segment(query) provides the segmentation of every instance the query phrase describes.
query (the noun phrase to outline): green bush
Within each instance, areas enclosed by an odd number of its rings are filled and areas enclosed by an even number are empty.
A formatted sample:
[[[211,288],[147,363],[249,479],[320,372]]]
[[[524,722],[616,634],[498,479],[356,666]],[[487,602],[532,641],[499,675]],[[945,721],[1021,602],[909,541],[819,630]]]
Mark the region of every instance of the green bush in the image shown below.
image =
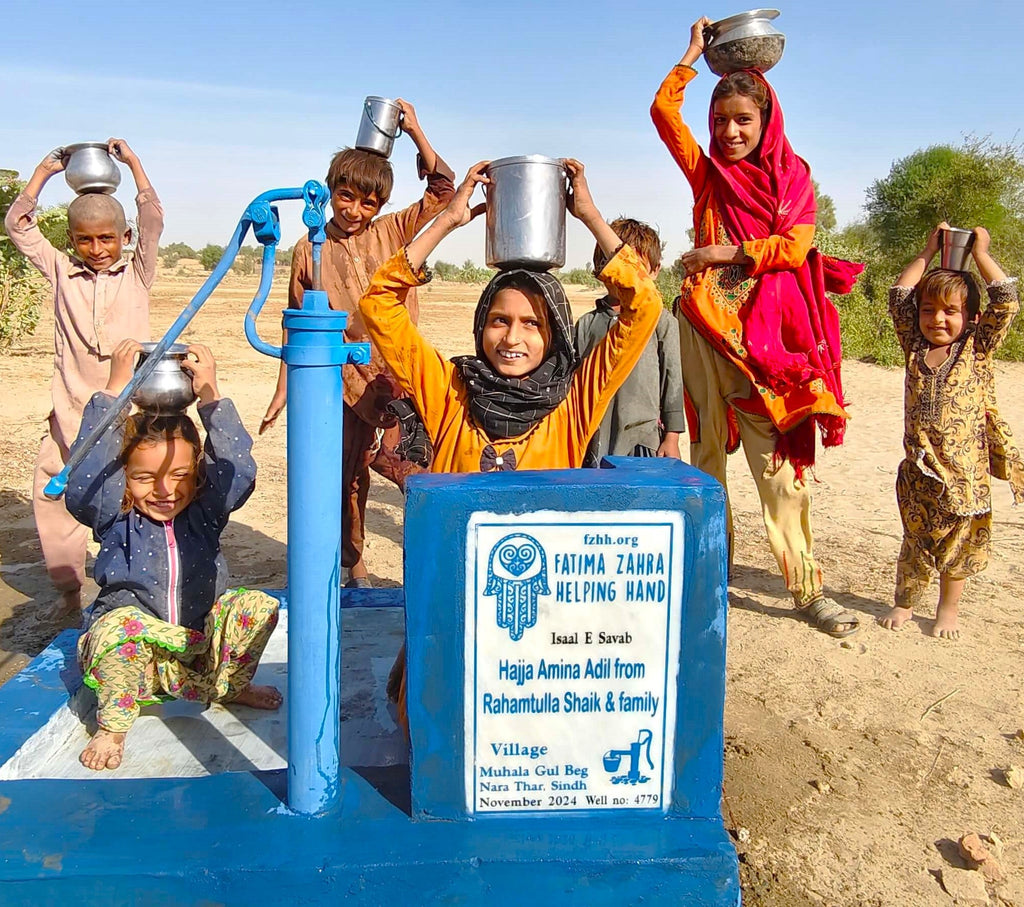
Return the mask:
[[[15,247],[0,224],[0,351],[6,351],[21,338],[32,333],[38,324],[44,302],[50,295],[45,281],[22,254]],[[37,211],[37,223],[42,233],[58,250],[66,251],[68,247],[66,205]],[[10,206],[26,184],[18,179],[18,172],[11,170],[0,170],[0,221],[5,216]]]
[[[211,272],[216,266],[222,257],[225,251],[223,246],[209,244],[199,251],[198,256],[201,264],[204,269]]]
[[[184,243],[176,242],[160,248],[159,255],[163,262],[164,266],[170,268],[176,266],[181,258],[193,259],[197,258],[197,252],[191,247]]]
[[[460,283],[473,284],[489,282],[496,272],[489,268],[478,266],[468,258],[461,267],[442,261],[437,262],[430,268],[438,279]]]
[[[556,277],[564,284],[568,284],[592,288],[598,288],[603,286],[590,267],[584,267],[580,268],[575,268],[568,271],[558,271],[554,272]]]

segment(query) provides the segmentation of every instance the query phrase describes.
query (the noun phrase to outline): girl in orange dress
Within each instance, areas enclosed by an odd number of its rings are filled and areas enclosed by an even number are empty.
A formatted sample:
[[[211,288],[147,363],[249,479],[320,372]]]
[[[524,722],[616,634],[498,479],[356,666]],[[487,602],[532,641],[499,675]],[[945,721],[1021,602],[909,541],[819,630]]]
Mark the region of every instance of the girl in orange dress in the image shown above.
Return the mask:
[[[484,211],[484,205],[470,206],[476,185],[487,182],[485,161],[472,167],[450,204],[422,234],[378,270],[359,306],[369,336],[409,401],[397,409],[405,437],[399,451],[408,455],[417,450],[433,472],[477,472],[580,467],[608,405],[641,356],[663,311],[657,288],[635,251],[623,244],[595,207],[580,163],[569,158],[564,163],[573,181],[569,209],[591,230],[607,263],[599,276],[621,301],[620,319],[582,362],[576,358],[569,304],[557,279],[548,273],[517,269],[498,273],[480,296],[474,320],[476,354],[448,361],[419,334],[402,302],[410,287],[427,282],[426,258],[446,235]],[[404,648],[389,678],[388,694],[398,705],[399,722],[407,729]]]

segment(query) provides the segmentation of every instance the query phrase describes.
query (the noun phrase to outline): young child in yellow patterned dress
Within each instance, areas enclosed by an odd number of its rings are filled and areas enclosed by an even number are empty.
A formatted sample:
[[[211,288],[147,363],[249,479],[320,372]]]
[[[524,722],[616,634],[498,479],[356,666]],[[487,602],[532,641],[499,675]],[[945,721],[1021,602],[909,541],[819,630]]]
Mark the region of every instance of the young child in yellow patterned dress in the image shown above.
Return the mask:
[[[890,292],[889,311],[906,358],[904,459],[899,468],[896,491],[905,534],[898,560],[894,607],[879,620],[883,627],[896,630],[909,620],[926,593],[934,571],[939,572],[939,598],[932,636],[954,640],[959,638],[958,609],[966,579],[986,569],[991,532],[991,476],[1010,481],[1015,503],[1024,502],[1024,462],[1012,439],[1012,433],[996,408],[992,358],[1004,339],[1019,308],[1016,280],[1008,278],[989,253],[990,237],[984,227],[974,229],[973,259],[988,288],[989,304],[982,313],[980,288],[969,272],[927,268],[939,248],[941,230],[949,225],[941,224],[931,234],[924,250],[905,268]]]
[[[97,692],[97,732],[81,754],[80,761],[91,770],[116,769],[122,762],[125,735],[137,718],[141,706],[169,697],[208,702],[232,702],[263,709],[277,709],[283,700],[277,688],[250,684],[260,657],[277,621],[278,601],[263,592],[227,588],[227,568],[219,546],[230,513],[243,505],[254,488],[256,467],[250,453],[252,443],[231,400],[219,396],[213,356],[205,346],[193,345],[183,365],[190,373],[207,439],[204,451],[195,425],[186,413],[160,414],[141,412],[114,422],[70,475],[66,495],[68,510],[91,529],[101,547],[93,569],[100,591],[89,613],[88,628],[78,644],[85,684]],[[131,379],[140,344],[128,338],[114,348],[106,390],[95,394],[84,409],[77,447]]]

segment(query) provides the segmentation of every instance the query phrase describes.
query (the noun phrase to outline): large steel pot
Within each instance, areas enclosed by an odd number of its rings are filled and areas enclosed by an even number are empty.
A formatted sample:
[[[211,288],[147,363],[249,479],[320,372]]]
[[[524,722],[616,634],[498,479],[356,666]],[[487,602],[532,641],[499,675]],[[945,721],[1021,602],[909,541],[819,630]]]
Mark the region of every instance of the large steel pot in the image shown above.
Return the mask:
[[[65,179],[69,187],[77,194],[96,193],[113,194],[120,183],[121,177],[120,170],[108,151],[108,144],[101,142],[84,142],[65,146],[63,157],[65,164]]]
[[[772,25],[772,20],[779,16],[779,11],[774,9],[755,9],[715,22],[705,28],[705,59],[710,69],[719,76],[745,69],[754,69],[764,73],[778,63],[782,56],[785,45],[785,36]]]
[[[395,139],[401,134],[402,110],[396,102],[387,98],[376,96],[367,96],[364,102],[364,106],[355,144],[357,148],[375,153],[387,158],[391,155]]]
[[[196,398],[191,377],[180,365],[187,355],[187,345],[178,343],[171,345],[163,355],[152,374],[139,385],[132,396],[132,402],[143,410],[167,413],[184,411]],[[141,365],[156,346],[156,342],[142,343],[143,351],[138,364]]]
[[[562,161],[539,155],[526,155],[499,159],[491,162],[486,172],[491,181],[486,188],[486,264],[499,269],[524,268],[535,270],[548,270],[564,266],[566,250],[565,225],[567,193],[567,174]]]

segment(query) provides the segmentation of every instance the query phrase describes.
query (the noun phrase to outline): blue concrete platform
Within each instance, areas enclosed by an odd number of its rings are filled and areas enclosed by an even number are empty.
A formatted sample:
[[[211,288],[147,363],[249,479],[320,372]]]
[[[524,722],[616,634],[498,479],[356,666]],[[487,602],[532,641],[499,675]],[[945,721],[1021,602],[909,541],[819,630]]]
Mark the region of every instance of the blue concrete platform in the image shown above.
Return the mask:
[[[596,822],[570,819],[543,829],[520,818],[471,823],[413,822],[347,768],[342,773],[342,805],[335,815],[316,819],[288,815],[277,798],[256,776],[238,773],[185,781],[109,781],[101,786],[59,782],[9,782],[0,786],[0,900],[9,907],[75,901],[88,904],[259,904],[276,903],[380,905],[400,897],[407,904],[546,904],[554,902],[576,905],[663,903],[698,905],[737,903],[733,878],[734,850],[724,834],[707,823],[690,820]]]
[[[406,530],[427,533],[406,545],[409,602],[403,590],[342,590],[342,762],[339,805],[324,816],[305,816],[287,809],[287,770],[223,771],[199,777],[118,778],[113,771],[89,782],[62,778],[0,780],[0,905],[75,903],[112,905],[327,904],[589,905],[680,904],[689,907],[739,907],[738,860],[720,816],[725,623],[724,498],[716,482],[681,464],[616,461],[613,470],[410,479]],[[468,588],[484,603],[474,626],[516,647],[470,567],[498,549],[486,534],[492,516],[530,534],[548,554],[552,590],[522,638],[530,644],[550,635],[544,624],[581,602],[558,603],[557,584],[571,581],[558,540],[585,531],[594,512],[619,521],[593,544],[608,546],[615,537],[671,538],[673,554],[664,570],[670,598],[649,602],[668,619],[668,645],[646,646],[643,657],[661,679],[650,690],[673,699],[673,710],[635,721],[666,741],[654,754],[663,795],[651,809],[590,809],[542,814],[480,811],[470,767],[482,757],[467,745],[467,722],[487,718],[472,710],[467,653],[478,652],[480,683],[504,684],[480,637],[470,646]],[[81,682],[75,662],[76,634],[69,631],[0,689],[0,765],[4,764],[71,702]],[[402,634],[400,605],[409,606],[410,712],[415,749],[412,768],[345,747],[368,734],[360,721],[381,723],[379,693],[367,665],[381,658],[374,641],[392,654]],[[582,747],[581,758],[619,744],[624,765],[641,743],[632,731]],[[613,625],[630,627],[634,642],[613,651],[640,656],[640,624],[621,622],[631,613],[624,607]],[[588,658],[583,637],[577,646],[563,645],[565,662]],[[598,760],[587,781],[595,784],[614,770]],[[504,582],[522,582],[525,573],[517,567]]]
[[[411,821],[407,767],[345,767],[341,808],[326,817],[310,818],[291,814],[283,804],[286,772],[230,772],[198,778],[119,779],[111,772],[92,783],[58,779],[0,781],[0,902],[7,907],[65,902],[164,905],[295,903],[377,905],[397,896],[409,903],[503,904],[546,903],[554,891],[562,904],[739,904],[734,852],[719,822],[666,817],[652,824],[647,818],[561,819],[545,828],[522,818],[488,818],[472,823]],[[67,702],[81,684],[74,656],[77,631],[67,631],[0,691],[0,762],[5,762]],[[346,606],[395,604],[401,590],[374,590],[373,594],[345,593]],[[374,622],[391,625],[397,613],[379,607],[359,613],[369,631]],[[354,705],[343,707],[343,719],[352,720]]]

